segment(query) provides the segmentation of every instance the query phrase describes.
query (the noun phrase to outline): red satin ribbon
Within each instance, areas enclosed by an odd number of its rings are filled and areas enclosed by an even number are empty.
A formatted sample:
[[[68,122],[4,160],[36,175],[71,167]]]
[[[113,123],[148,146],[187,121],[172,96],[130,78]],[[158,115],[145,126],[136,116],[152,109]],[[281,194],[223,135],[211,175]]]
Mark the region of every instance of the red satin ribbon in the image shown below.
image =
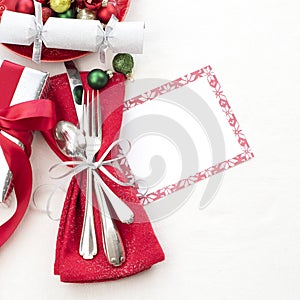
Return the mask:
[[[13,175],[13,182],[17,200],[17,208],[15,214],[5,223],[0,228],[0,247],[6,242],[13,233],[22,219],[27,209],[30,198],[32,186],[32,175],[31,166],[29,160],[29,156],[31,152],[32,130],[49,130],[54,127],[56,123],[55,106],[53,102],[49,100],[34,100],[8,107],[11,101],[23,71],[24,67],[5,61],[4,61],[0,69],[0,89],[1,93],[0,112],[0,129],[19,139],[25,145],[25,152],[16,144],[0,134],[0,145],[8,164],[9,168]]]
[[[10,104],[16,89],[19,81],[22,75],[24,68],[25,67],[10,62],[8,61],[3,61],[3,62],[0,69],[0,85],[1,97],[0,108],[8,107]]]
[[[30,153],[30,144],[32,137],[31,130],[49,130],[54,127],[56,123],[55,116],[55,110],[54,103],[49,100],[35,100],[23,103],[4,109],[0,110],[0,130],[3,130],[21,140],[24,144],[26,149],[28,149],[27,153],[26,153],[16,144],[0,134],[0,144],[9,167],[13,175],[13,182],[17,200],[17,209],[13,217],[1,226],[0,227],[0,246],[3,245],[12,234],[22,219],[26,211],[30,198],[32,186],[32,175],[30,162],[27,154]]]

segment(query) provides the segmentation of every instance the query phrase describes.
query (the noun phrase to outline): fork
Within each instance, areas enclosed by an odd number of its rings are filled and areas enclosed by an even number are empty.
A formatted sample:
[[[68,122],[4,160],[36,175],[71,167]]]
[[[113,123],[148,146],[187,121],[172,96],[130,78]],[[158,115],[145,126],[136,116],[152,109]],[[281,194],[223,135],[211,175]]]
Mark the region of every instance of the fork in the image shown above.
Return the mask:
[[[87,170],[86,193],[86,201],[84,218],[80,242],[79,251],[80,255],[85,259],[92,259],[97,253],[97,241],[96,237],[94,220],[93,209],[93,180],[92,171],[89,167]],[[83,107],[82,119],[80,123],[80,130],[84,133],[86,140],[86,147],[85,152],[86,158],[88,162],[92,162],[96,153],[98,152],[101,146],[101,139],[98,139],[95,135],[95,128],[94,119],[95,112],[94,108],[91,116],[90,106],[94,103],[90,104],[89,99],[89,91],[85,92],[83,91],[82,97],[84,102]]]
[[[120,266],[125,260],[125,250],[120,235],[114,222],[111,217],[104,193],[92,172],[97,172],[90,169],[88,175],[89,189],[91,192],[94,184],[96,196],[99,208],[101,212],[101,218],[103,242],[104,251],[109,263],[115,266]],[[100,101],[100,95],[98,91],[97,92],[96,102],[93,91],[90,97],[89,91],[86,91],[87,97],[84,106],[84,119],[83,123],[86,142],[86,157],[89,162],[94,162],[96,153],[99,151],[102,141],[102,123]],[[92,177],[94,177],[94,181],[91,181]],[[92,204],[92,199],[88,202]],[[82,232],[85,232],[84,228]],[[91,98],[91,101],[88,100]]]

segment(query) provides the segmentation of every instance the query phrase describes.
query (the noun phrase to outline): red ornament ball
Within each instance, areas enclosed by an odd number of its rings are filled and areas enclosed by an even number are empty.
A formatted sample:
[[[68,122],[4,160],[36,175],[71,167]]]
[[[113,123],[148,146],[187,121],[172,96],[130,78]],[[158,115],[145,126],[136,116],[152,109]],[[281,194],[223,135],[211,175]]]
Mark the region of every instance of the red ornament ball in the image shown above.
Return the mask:
[[[114,16],[118,17],[117,13],[117,9],[116,8],[113,4],[109,4],[105,7],[103,7],[99,9],[97,13],[97,17],[102,23],[107,24],[109,21],[112,15],[116,15]]]
[[[46,22],[49,18],[54,16],[55,15],[54,12],[51,8],[47,7],[42,7],[42,17],[43,23],[47,23]]]
[[[86,1],[82,0],[75,0],[76,4],[76,7],[80,9],[83,9],[85,7],[85,3],[84,2]]]
[[[35,0],[38,2],[42,4],[43,5],[44,5],[48,4],[49,0]]]
[[[95,11],[99,9],[100,8],[102,4],[102,0],[84,0],[84,3],[86,7],[87,8],[91,10],[95,10]]]
[[[21,13],[30,14],[34,14],[34,5],[33,0],[18,0],[15,6],[15,11]]]

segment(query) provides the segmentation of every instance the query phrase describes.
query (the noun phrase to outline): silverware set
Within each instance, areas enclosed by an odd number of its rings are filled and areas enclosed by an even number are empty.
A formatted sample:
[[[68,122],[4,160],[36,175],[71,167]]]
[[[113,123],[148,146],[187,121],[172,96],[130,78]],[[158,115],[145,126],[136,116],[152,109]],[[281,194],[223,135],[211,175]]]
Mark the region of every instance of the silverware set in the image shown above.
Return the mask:
[[[95,226],[93,208],[93,203],[97,203],[100,211],[102,230],[103,249],[109,263],[116,267],[120,266],[126,259],[125,251],[123,243],[114,219],[112,217],[112,208],[121,222],[129,224],[134,221],[134,215],[130,208],[115,194],[110,189],[97,174],[95,169],[87,168],[86,171],[87,175],[85,196],[86,196],[84,219],[82,226],[82,231],[79,249],[80,255],[85,259],[92,259],[98,252],[98,247]],[[98,152],[100,150],[102,142],[102,124],[100,94],[98,91],[82,91],[82,98],[78,100],[78,89],[82,89],[82,85],[80,75],[73,62],[66,62],[66,68],[79,122],[78,127],[68,122],[62,121],[57,124],[54,135],[58,146],[65,155],[74,159],[88,163],[94,163]],[[107,204],[109,200],[111,205]]]
[[[120,235],[113,219],[112,218],[106,201],[105,194],[98,184],[94,175],[95,170],[88,168],[87,173],[86,200],[85,214],[82,232],[79,253],[86,259],[92,259],[97,252],[97,245],[94,222],[93,211],[93,191],[94,189],[97,201],[101,214],[102,233],[104,250],[108,260],[112,265],[117,266],[121,265],[125,260],[125,253],[123,244]],[[95,162],[95,156],[100,149],[102,141],[102,132],[101,109],[99,92],[96,93],[96,100],[93,92],[88,91],[83,93],[83,97],[84,101],[83,106],[84,107],[83,112],[82,122],[80,122],[80,127],[85,136],[86,142],[85,154],[88,162]]]

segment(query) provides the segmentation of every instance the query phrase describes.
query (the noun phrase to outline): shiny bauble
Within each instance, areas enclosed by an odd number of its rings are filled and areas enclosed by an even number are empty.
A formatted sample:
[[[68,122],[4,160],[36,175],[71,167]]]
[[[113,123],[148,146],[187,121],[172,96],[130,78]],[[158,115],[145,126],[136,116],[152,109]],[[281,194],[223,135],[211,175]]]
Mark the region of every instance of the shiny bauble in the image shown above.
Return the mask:
[[[102,23],[107,24],[109,21],[112,15],[116,15],[114,16],[118,17],[117,12],[117,11],[116,7],[112,4],[108,3],[109,4],[105,7],[101,7],[97,12],[97,19],[99,19]]]
[[[54,13],[52,9],[48,7],[42,7],[42,17],[43,23],[47,23],[46,22],[50,17],[54,17]]]
[[[57,13],[57,17],[62,18],[75,18],[76,16],[76,14],[75,9],[72,8],[68,9],[66,12],[58,14]]]
[[[73,94],[76,104],[81,105],[82,103],[83,89],[82,85],[80,85],[76,86],[73,90]]]
[[[57,13],[63,13],[67,11],[70,8],[71,4],[71,0],[50,0],[50,5],[51,9]]]
[[[33,0],[18,0],[15,5],[15,11],[21,13],[30,14],[34,14],[35,11],[34,6]]]
[[[42,4],[43,5],[44,5],[48,4],[49,0],[35,0],[38,2]]]
[[[100,69],[95,69],[91,71],[90,71],[87,77],[87,81],[89,86],[93,89],[98,90],[105,87],[107,85],[109,78],[109,77],[106,72]]]
[[[96,13],[92,10],[85,8],[83,9],[78,9],[77,18],[77,19],[86,20],[95,20],[96,18]]]
[[[120,53],[116,55],[113,60],[113,67],[116,72],[121,73],[127,76],[131,74],[134,67],[134,60],[132,56],[130,54],[126,53]]]
[[[75,0],[76,6],[78,9],[83,9],[85,7],[84,0]]]
[[[99,9],[100,8],[102,4],[102,0],[84,0],[84,3],[86,7],[87,8],[91,10],[95,10],[95,11]]]

